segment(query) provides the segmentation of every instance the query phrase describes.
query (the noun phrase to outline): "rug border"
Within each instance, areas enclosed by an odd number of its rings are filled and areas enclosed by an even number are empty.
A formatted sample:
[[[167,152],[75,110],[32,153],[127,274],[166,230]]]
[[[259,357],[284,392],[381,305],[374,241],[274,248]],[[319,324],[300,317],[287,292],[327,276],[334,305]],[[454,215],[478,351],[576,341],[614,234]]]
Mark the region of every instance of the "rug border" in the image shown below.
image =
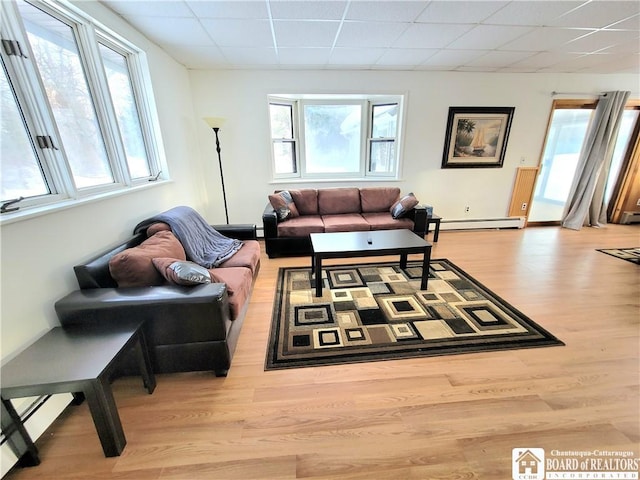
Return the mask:
[[[353,364],[389,360],[399,360],[413,358],[426,358],[440,356],[513,350],[553,346],[565,346],[566,344],[550,332],[494,292],[448,259],[443,258],[439,259],[432,259],[431,262],[443,262],[472,281],[483,291],[502,303],[503,307],[532,329],[539,331],[545,338],[534,343],[530,340],[515,342],[506,342],[499,346],[473,345],[465,347],[465,351],[439,351],[438,347],[430,348],[430,353],[426,355],[421,350],[413,348],[405,352],[401,351],[394,354],[397,356],[389,357],[388,353],[380,354],[372,353],[363,358],[357,358],[335,362],[344,356],[329,356],[314,360],[314,364],[307,364],[308,360],[289,360],[286,365],[275,363],[278,334],[280,330],[280,324],[279,320],[282,303],[277,301],[280,293],[284,289],[285,270],[309,270],[311,266],[299,266],[279,267],[268,341],[264,367],[264,371],[281,370],[295,368],[310,368],[320,366]],[[358,267],[364,265],[391,265],[396,266],[398,262],[388,261],[381,262],[357,263],[331,265],[327,267]],[[408,264],[417,263],[421,262],[409,260]]]
[[[640,266],[640,263],[630,258],[624,258],[613,254],[608,252],[608,250],[627,250],[636,249],[640,248],[640,247],[623,247],[617,248],[613,247],[615,248],[604,248],[596,249],[596,251],[600,252],[613,257],[617,259],[623,260]]]

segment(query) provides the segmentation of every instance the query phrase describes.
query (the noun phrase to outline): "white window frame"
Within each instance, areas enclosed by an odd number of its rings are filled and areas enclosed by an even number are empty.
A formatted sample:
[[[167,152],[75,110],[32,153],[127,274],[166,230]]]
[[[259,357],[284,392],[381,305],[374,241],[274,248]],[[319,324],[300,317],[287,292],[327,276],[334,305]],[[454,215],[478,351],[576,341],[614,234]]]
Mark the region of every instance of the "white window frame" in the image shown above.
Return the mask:
[[[51,107],[40,78],[24,25],[15,0],[2,0],[0,6],[2,39],[18,42],[25,56],[9,55],[0,46],[0,55],[26,125],[26,131],[35,147],[34,151],[40,164],[44,179],[51,193],[25,199],[13,205],[19,207],[18,211],[1,214],[0,219],[3,223],[13,217],[22,217],[30,213],[54,210],[56,205],[63,206],[110,194],[126,192],[134,188],[151,185],[150,181],[167,179],[167,172],[158,124],[145,55],[143,51],[119,35],[100,24],[76,7],[64,0],[27,0],[31,5],[44,11],[73,29],[99,126],[99,130],[104,142],[113,182],[105,185],[81,188],[76,187]],[[123,55],[126,59],[149,166],[150,173],[148,177],[132,179],[129,174],[127,159],[99,49],[99,42]],[[50,136],[56,148],[39,148],[35,137],[44,135]],[[0,199],[4,203],[10,199]]]
[[[308,94],[300,95],[276,94],[268,96],[268,108],[271,104],[292,105],[292,109],[294,136],[295,141],[296,173],[290,174],[280,174],[276,172],[275,157],[273,145],[278,139],[271,138],[271,158],[272,180],[276,182],[283,180],[314,181],[328,180],[399,180],[402,152],[402,127],[404,123],[404,95],[314,95]],[[358,104],[362,106],[361,115],[360,167],[358,172],[348,173],[311,173],[306,170],[304,109],[305,105],[339,105],[341,104]],[[370,171],[371,162],[370,157],[372,141],[380,141],[380,139],[371,139],[373,106],[398,104],[398,119],[396,127],[396,137],[387,137],[395,142],[395,159],[392,171],[388,172],[374,172]],[[270,112],[269,114],[269,131],[271,135]]]

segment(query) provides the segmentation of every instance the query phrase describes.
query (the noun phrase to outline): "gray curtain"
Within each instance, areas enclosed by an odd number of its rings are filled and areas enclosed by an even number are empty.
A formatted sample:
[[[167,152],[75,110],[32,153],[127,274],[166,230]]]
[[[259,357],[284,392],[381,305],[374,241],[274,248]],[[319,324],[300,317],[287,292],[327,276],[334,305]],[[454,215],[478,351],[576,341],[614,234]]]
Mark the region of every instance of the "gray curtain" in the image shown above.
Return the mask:
[[[616,140],[625,104],[631,92],[625,91],[607,92],[600,97],[581,152],[562,223],[562,227],[579,230],[585,225],[600,226],[606,224],[607,206],[604,196],[605,187],[612,160]]]

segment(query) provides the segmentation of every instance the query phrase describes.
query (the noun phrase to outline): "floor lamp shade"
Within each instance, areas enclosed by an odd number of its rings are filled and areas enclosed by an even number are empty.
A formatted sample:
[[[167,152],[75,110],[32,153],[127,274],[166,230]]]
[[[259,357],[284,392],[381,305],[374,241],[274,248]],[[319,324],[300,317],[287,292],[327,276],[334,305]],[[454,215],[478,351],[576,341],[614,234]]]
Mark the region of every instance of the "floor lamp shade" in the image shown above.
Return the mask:
[[[220,117],[205,117],[204,120],[209,126],[210,128],[215,129],[220,129],[225,122],[225,119]]]
[[[219,130],[224,123],[226,119],[218,117],[205,117],[204,121],[214,130],[216,142],[216,149],[217,153],[220,172],[221,183],[222,189],[226,223],[229,224],[228,208],[227,203],[223,170],[221,158],[221,151],[218,133]]]

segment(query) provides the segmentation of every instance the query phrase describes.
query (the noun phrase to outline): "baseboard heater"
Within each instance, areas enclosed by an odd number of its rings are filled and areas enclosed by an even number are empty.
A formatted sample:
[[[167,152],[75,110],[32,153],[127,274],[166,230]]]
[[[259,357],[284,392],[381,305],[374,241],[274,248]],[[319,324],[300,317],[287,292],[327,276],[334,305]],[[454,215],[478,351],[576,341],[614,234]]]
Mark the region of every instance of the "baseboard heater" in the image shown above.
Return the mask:
[[[621,220],[621,224],[629,224],[640,223],[640,212],[624,211],[626,212],[623,212]]]
[[[441,230],[456,230],[479,229],[489,229],[524,228],[525,222],[525,217],[506,217],[502,218],[480,219],[443,219],[441,222]]]

